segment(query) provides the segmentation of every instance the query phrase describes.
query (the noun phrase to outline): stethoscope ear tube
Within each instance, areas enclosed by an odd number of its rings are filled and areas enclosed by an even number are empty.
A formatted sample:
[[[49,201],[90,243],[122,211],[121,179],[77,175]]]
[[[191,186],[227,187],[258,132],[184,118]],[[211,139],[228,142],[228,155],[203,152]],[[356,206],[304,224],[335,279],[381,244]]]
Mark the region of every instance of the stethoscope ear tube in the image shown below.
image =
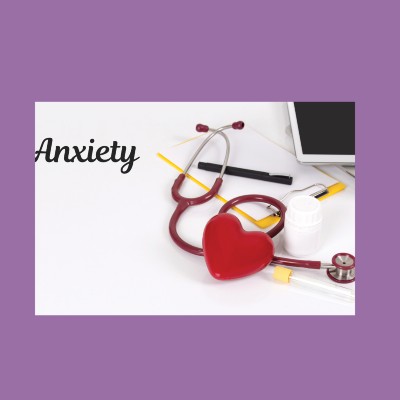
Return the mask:
[[[222,179],[228,162],[230,151],[230,143],[228,137],[223,131],[227,129],[243,129],[244,123],[240,121],[232,123],[232,125],[228,125],[215,129],[210,129],[207,125],[199,124],[195,127],[198,132],[211,132],[200,145],[181,174],[176,179],[171,189],[172,198],[177,202],[177,206],[171,217],[169,224],[169,229],[170,235],[175,244],[184,250],[195,255],[203,256],[203,249],[192,245],[183,240],[180,236],[177,230],[177,226],[179,219],[185,210],[191,206],[203,204],[210,200],[217,195],[222,183]],[[225,140],[226,146],[225,156],[222,169],[219,176],[215,181],[210,190],[202,196],[191,198],[185,197],[180,194],[180,189],[187,174],[194,161],[203,149],[215,135],[220,135]]]

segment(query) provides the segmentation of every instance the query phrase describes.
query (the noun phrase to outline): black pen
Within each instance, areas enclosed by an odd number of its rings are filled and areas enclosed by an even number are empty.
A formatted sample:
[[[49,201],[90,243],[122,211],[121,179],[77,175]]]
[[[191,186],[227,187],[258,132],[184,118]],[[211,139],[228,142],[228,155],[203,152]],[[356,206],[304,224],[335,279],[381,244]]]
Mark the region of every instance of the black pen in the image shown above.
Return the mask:
[[[235,167],[227,166],[224,174],[230,175],[247,178],[260,180],[282,184],[291,185],[293,181],[292,177],[288,175],[279,174],[275,174],[261,171],[257,171]],[[220,172],[222,168],[222,165],[212,163],[198,162],[198,169],[214,172]]]

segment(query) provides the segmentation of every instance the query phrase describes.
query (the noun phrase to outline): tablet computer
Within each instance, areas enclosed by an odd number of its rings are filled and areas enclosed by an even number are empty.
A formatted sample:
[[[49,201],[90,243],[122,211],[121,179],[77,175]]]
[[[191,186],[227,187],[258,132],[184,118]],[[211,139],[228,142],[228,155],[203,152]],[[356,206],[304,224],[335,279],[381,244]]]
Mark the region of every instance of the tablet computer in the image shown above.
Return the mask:
[[[297,159],[302,163],[311,164],[330,164],[351,165],[355,164],[355,102],[288,102],[288,107],[296,155]]]

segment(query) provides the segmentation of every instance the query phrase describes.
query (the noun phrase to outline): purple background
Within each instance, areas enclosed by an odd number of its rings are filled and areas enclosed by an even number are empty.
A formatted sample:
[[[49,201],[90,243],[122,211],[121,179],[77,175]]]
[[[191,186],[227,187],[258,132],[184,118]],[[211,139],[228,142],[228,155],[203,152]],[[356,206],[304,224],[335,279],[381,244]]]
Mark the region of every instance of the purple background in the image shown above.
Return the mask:
[[[398,366],[391,367],[398,349],[398,266],[393,256],[398,233],[379,232],[389,217],[376,197],[381,190],[397,212],[398,166],[391,161],[399,158],[398,124],[394,118],[399,115],[398,9],[396,1],[367,2],[363,1],[246,1],[239,5],[231,1],[111,1],[26,2],[2,0],[0,7],[1,174],[2,178],[1,258],[0,399],[137,399],[280,398],[336,399],[341,398],[395,398]],[[34,317],[34,101],[76,101],[209,101],[353,100],[357,102],[357,317]],[[375,268],[386,273],[390,281],[375,280]],[[376,162],[375,156],[383,153],[388,156]],[[388,254],[381,262],[376,254]]]

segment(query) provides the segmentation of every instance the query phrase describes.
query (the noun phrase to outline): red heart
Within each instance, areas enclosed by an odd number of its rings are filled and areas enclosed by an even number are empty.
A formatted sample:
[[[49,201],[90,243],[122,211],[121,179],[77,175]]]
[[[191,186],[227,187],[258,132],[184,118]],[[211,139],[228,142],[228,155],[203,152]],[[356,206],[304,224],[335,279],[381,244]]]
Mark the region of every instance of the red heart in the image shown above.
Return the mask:
[[[215,278],[221,280],[226,280],[244,277],[255,273],[266,267],[272,261],[274,250],[273,240],[266,234],[262,232],[248,232],[244,230],[238,218],[231,214],[218,214],[209,221],[206,226],[203,235],[203,247],[205,260],[210,273]]]

